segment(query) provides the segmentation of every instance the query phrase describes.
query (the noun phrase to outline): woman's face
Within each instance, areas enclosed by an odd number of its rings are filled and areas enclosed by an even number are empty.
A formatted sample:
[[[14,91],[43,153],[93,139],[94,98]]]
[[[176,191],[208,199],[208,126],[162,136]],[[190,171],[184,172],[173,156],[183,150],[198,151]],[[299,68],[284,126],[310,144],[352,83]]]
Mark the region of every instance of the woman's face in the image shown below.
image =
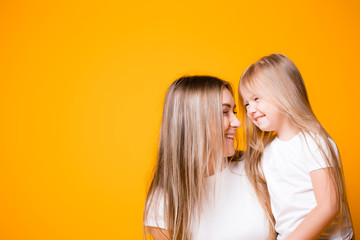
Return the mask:
[[[234,146],[234,137],[237,129],[241,126],[241,122],[239,121],[235,115],[235,103],[233,97],[228,89],[224,88],[222,94],[222,100],[223,118],[224,134],[225,134],[224,138],[225,144],[225,152],[226,156],[230,156],[234,155],[235,151]]]

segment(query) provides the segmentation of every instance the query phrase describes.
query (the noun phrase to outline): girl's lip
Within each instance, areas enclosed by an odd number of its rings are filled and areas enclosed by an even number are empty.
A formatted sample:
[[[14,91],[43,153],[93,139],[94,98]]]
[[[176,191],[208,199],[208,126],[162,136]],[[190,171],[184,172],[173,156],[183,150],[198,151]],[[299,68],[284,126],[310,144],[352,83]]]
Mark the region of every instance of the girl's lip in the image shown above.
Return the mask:
[[[260,118],[265,116],[266,115],[261,115],[259,116],[258,116],[254,118],[256,121]]]

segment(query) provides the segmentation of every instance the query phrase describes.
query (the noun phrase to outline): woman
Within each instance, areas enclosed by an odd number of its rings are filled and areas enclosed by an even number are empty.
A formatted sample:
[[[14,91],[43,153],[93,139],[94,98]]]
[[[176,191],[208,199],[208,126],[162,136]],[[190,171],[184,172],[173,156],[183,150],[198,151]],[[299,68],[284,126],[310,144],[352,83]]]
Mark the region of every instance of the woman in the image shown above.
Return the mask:
[[[144,213],[144,230],[157,240],[162,239],[180,240],[197,239],[244,239],[263,240],[271,238],[273,226],[269,222],[272,218],[268,208],[264,211],[256,196],[255,192],[244,171],[244,163],[241,159],[239,154],[235,154],[234,139],[237,130],[241,124],[235,115],[235,105],[231,86],[226,82],[214,77],[206,76],[192,76],[181,78],[172,83],[167,92],[164,106],[156,168],[146,201]]]

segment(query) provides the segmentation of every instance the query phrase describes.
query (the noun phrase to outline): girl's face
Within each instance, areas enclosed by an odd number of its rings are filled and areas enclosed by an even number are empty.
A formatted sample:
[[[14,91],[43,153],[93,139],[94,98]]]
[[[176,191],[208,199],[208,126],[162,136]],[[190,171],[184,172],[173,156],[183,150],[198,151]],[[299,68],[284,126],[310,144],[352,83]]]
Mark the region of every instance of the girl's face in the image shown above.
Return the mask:
[[[247,116],[257,127],[263,131],[275,131],[280,139],[285,140],[289,139],[289,137],[293,136],[294,130],[293,126],[290,123],[290,121],[286,115],[282,113],[280,108],[276,105],[267,100],[261,90],[256,92],[257,93],[250,92],[244,89],[240,89],[241,94],[243,98],[244,105],[247,112]]]
[[[237,129],[241,126],[241,122],[239,121],[235,115],[235,103],[233,98],[229,90],[225,88],[223,89],[222,96],[223,120],[224,131],[225,150],[226,156],[230,156],[234,155],[235,151],[234,146],[234,137]]]

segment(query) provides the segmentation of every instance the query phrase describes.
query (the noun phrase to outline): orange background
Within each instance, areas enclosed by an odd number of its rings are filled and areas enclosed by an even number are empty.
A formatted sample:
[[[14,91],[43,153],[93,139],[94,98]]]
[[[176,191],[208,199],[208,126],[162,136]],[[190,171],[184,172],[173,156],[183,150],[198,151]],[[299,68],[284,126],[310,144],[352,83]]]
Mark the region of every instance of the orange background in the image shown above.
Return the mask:
[[[174,79],[185,74],[211,74],[232,82],[236,86],[243,70],[251,63],[264,55],[275,52],[283,53],[292,59],[303,74],[315,113],[337,143],[342,154],[350,205],[356,232],[360,235],[360,191],[358,186],[360,165],[358,152],[360,88],[358,73],[360,50],[360,2],[354,0],[306,1],[251,1],[189,1],[73,1],[0,1],[0,92],[1,120],[0,131],[0,239],[8,240],[13,239],[142,239],[142,214],[147,185],[154,162],[164,96],[167,88]]]

